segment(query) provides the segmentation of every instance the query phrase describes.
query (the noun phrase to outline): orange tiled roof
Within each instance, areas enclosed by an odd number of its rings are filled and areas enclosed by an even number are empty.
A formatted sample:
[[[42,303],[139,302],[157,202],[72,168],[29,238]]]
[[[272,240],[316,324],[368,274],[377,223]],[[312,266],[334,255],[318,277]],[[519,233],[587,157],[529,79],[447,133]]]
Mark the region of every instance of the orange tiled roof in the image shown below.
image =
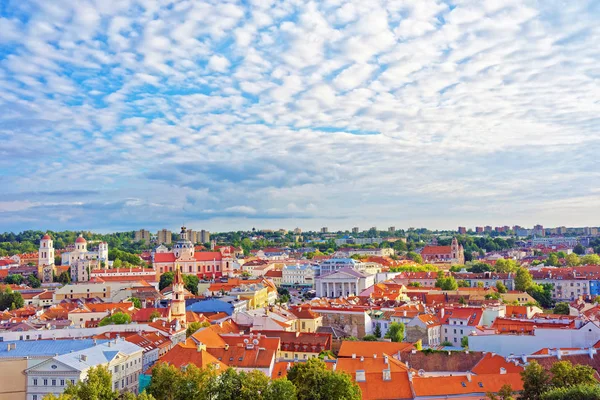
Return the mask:
[[[487,353],[475,366],[472,370],[472,372],[478,375],[485,374],[495,374],[499,373],[501,368],[504,368],[507,373],[519,373],[523,371],[523,367],[517,365],[513,362],[507,362],[505,358],[495,354],[491,353]]]
[[[153,367],[149,368],[147,373],[151,371],[154,367],[160,363],[166,363],[174,366],[178,368],[192,364],[197,366],[199,368],[205,368],[210,365],[218,366],[217,367],[219,371],[223,371],[227,369],[227,365],[217,359],[207,351],[203,350],[199,351],[197,347],[189,347],[179,344],[178,344],[161,357]]]
[[[497,374],[472,375],[470,382],[466,376],[455,376],[413,377],[412,385],[416,396],[454,396],[467,395],[477,393],[481,393],[483,398],[487,392],[498,392],[504,384],[510,384],[513,390],[518,391],[523,390],[523,384],[520,374],[515,373]]]
[[[338,357],[342,358],[346,357],[350,357],[354,354],[358,357],[362,356],[368,358],[372,358],[375,353],[379,358],[383,357],[383,354],[395,355],[399,352],[407,352],[416,348],[411,343],[401,342],[383,342],[361,341],[343,341],[338,353]]]

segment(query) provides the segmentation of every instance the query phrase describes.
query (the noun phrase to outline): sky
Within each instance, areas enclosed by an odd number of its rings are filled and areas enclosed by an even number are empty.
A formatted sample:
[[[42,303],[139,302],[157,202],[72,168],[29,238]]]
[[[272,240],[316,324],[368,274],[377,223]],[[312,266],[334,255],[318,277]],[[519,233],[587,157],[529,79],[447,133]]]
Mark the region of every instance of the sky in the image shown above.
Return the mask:
[[[113,231],[187,227],[217,231],[260,228],[344,229],[378,227],[454,229],[458,226],[495,225],[600,226],[600,2],[596,0],[455,0],[326,1],[282,0],[208,1],[136,0],[2,0],[0,10],[0,232],[32,229]]]

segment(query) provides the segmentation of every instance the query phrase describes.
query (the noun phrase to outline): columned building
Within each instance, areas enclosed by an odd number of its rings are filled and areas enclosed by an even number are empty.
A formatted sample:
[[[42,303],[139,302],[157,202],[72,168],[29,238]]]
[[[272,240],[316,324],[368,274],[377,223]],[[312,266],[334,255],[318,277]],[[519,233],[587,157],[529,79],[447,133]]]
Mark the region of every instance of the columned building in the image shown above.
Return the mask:
[[[357,271],[351,268],[342,268],[342,269],[320,276],[316,278],[316,287],[317,297],[345,297],[358,294],[375,283],[375,275],[368,275]]]

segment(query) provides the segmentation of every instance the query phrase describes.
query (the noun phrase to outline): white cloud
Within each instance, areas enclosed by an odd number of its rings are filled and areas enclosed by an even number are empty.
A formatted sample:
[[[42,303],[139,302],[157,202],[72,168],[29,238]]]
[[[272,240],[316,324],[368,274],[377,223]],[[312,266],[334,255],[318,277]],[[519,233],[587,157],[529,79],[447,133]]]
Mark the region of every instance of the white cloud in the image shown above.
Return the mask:
[[[214,71],[221,72],[225,72],[229,69],[230,63],[228,59],[222,56],[218,55],[213,55],[209,60],[208,64],[208,68]]]
[[[174,2],[107,0],[100,2],[39,2],[39,7],[13,9],[19,2],[9,3],[8,15],[0,15],[0,155],[1,181],[11,195],[39,186],[65,191],[61,198],[2,200],[0,218],[6,228],[137,228],[147,223],[146,207],[151,207],[158,225],[169,226],[179,219],[205,221],[213,229],[240,228],[240,219],[263,224],[347,225],[361,223],[446,227],[472,223],[567,224],[592,224],[599,192],[588,184],[597,178],[598,126],[598,10],[591,0],[566,3],[462,0],[449,5],[441,0],[348,1],[304,2],[281,0]],[[68,191],[73,182],[99,192],[91,204]]]

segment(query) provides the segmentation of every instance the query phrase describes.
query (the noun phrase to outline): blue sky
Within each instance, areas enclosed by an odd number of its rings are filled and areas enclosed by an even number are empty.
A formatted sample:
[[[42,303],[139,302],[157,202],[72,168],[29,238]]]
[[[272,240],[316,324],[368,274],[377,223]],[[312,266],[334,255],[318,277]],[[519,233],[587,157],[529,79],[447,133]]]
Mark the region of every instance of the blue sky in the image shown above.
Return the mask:
[[[600,225],[599,153],[600,147],[600,3],[596,1],[432,0],[358,1],[250,0],[245,1],[67,0],[4,0],[0,6],[0,231],[31,229],[89,229],[101,231],[187,226],[215,231],[234,229],[295,227],[340,229],[354,226],[455,228],[459,225]]]

